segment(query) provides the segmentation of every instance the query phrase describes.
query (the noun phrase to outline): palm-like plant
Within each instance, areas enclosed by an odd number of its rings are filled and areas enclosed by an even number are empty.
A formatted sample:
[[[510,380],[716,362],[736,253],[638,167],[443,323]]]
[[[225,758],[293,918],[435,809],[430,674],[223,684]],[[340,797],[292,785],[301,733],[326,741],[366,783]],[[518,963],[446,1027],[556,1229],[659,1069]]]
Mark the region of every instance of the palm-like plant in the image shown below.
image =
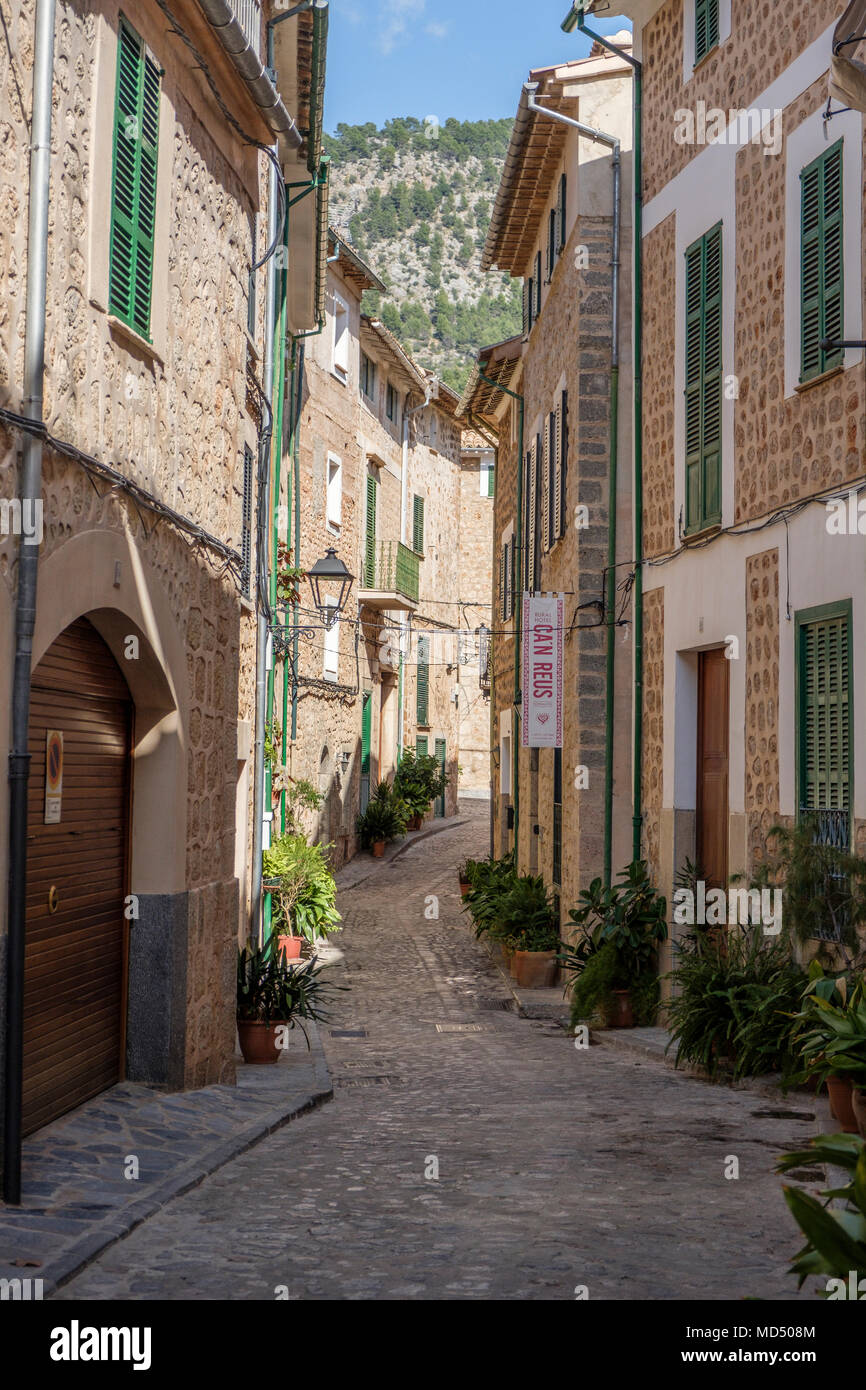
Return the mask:
[[[776,1169],[780,1173],[819,1163],[843,1169],[851,1175],[851,1180],[842,1187],[821,1192],[822,1201],[796,1187],[783,1187],[785,1199],[806,1240],[806,1244],[793,1259],[790,1270],[798,1276],[799,1287],[810,1276],[830,1276],[848,1286],[852,1273],[857,1284],[866,1274],[866,1146],[863,1139],[851,1134],[833,1134],[814,1137],[808,1149],[784,1154]],[[835,1201],[843,1205],[830,1206]]]

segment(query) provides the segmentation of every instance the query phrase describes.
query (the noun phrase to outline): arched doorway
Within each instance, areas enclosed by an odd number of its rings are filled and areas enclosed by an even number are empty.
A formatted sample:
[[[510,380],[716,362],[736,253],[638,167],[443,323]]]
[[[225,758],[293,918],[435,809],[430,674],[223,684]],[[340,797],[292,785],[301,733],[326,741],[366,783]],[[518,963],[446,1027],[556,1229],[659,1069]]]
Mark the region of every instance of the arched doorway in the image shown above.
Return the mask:
[[[107,645],[87,618],[80,618],[59,634],[32,674],[24,1018],[23,1131],[28,1134],[116,1083],[123,1076],[128,942],[124,903],[127,888],[132,720],[133,706],[127,684]]]

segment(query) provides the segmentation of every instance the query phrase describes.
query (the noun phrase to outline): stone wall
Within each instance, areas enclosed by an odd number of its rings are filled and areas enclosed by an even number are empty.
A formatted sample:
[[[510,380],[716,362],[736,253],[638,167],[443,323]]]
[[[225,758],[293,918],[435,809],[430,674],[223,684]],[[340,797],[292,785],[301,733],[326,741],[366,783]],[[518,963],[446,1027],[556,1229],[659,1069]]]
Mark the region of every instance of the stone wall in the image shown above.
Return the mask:
[[[779,731],[778,727],[779,647],[779,552],[776,548],[748,557],[746,564],[746,705],[745,721],[746,741],[745,794],[749,865],[752,870],[766,856],[766,834],[779,819]]]
[[[676,303],[672,288],[675,269],[675,217],[673,213],[643,239],[644,316],[643,321],[643,490],[644,554],[648,559],[673,550],[676,539],[675,494],[675,416],[682,403],[676,399],[673,369],[676,339]]]
[[[642,837],[643,856],[648,862],[650,875],[659,883],[668,867],[661,862],[660,838],[663,797],[665,663],[664,658],[664,630],[665,590],[661,588],[646,593],[644,600],[643,701]]]

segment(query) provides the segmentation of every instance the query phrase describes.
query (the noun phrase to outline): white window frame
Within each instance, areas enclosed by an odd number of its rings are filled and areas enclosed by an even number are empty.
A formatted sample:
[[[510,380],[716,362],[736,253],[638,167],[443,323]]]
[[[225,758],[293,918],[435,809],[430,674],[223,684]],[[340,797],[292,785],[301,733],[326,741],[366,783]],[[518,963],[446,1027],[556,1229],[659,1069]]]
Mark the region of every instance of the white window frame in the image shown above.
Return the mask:
[[[512,744],[513,730],[512,709],[500,710],[500,735],[499,739],[500,753],[499,779],[501,796],[510,796],[512,779]]]
[[[350,340],[349,305],[336,291],[333,296],[333,321],[331,350],[331,368],[333,375],[344,384],[348,384],[350,359],[349,358]],[[340,332],[341,321],[344,326]]]
[[[329,451],[326,462],[326,527],[329,533],[340,536],[342,524],[342,460],[336,455]]]
[[[696,39],[696,0],[683,0],[683,61],[684,83],[691,80],[695,67]],[[732,0],[719,0],[719,44],[710,52],[717,52],[730,37],[732,29]]]
[[[336,683],[339,675],[340,620],[338,617],[330,629],[326,629],[324,633],[323,654],[323,679]],[[336,607],[336,600],[330,596],[325,599],[326,604],[329,608]]]
[[[493,500],[489,492],[489,472],[495,468],[495,457],[493,451],[489,451],[481,456],[480,463],[479,495],[488,500]]]

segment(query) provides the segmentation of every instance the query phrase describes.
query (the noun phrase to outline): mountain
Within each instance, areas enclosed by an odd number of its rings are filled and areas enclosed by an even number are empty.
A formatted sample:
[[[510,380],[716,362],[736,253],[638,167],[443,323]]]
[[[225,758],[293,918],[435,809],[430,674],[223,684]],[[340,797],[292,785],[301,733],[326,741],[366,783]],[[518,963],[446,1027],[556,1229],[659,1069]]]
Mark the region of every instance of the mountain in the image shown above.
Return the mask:
[[[325,136],[325,152],[331,156],[331,222],[345,233],[387,286],[387,294],[367,293],[363,308],[383,320],[421,365],[437,372],[447,384],[461,391],[478,348],[518,332],[522,321],[521,284],[500,273],[481,273],[479,264],[512,125],[510,119],[473,122],[420,120],[411,117],[390,119],[381,130],[374,124],[338,125],[334,136]]]

